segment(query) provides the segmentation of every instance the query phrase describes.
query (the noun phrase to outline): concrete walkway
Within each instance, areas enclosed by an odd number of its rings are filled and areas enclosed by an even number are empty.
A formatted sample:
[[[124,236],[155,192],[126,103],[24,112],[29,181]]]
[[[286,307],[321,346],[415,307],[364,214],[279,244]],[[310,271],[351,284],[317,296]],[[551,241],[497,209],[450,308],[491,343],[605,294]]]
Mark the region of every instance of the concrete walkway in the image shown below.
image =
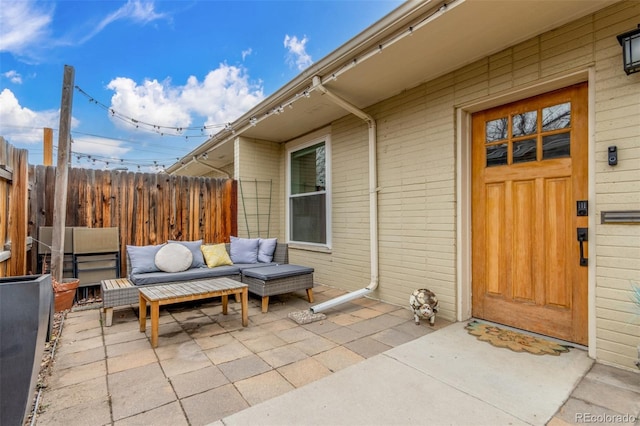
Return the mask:
[[[406,425],[410,424],[433,425],[455,424],[460,425],[544,425],[551,419],[593,364],[584,351],[574,350],[560,356],[538,356],[499,349],[470,337],[464,327],[465,323],[456,323],[436,332],[390,350],[326,378],[223,419],[217,424],[232,425],[269,424],[278,425],[298,423],[308,425]]]
[[[239,306],[231,302],[229,315],[222,316],[219,299],[203,304],[178,305],[161,311],[160,340],[157,349],[150,348],[149,331],[139,333],[135,307],[115,311],[113,327],[103,327],[98,309],[68,313],[58,345],[53,372],[43,393],[36,424],[45,425],[302,425],[439,425],[444,424],[481,425],[594,423],[593,419],[621,419],[640,426],[640,374],[592,363],[583,350],[575,349],[559,356],[535,356],[496,348],[466,333],[463,323],[451,324],[439,319],[434,327],[414,325],[408,309],[362,298],[329,311],[327,320],[300,326],[285,317],[290,311],[308,308],[304,292],[273,298],[268,314],[260,313],[260,299],[250,299],[249,327],[241,328]],[[322,286],[313,289],[318,303],[335,297],[342,292]]]

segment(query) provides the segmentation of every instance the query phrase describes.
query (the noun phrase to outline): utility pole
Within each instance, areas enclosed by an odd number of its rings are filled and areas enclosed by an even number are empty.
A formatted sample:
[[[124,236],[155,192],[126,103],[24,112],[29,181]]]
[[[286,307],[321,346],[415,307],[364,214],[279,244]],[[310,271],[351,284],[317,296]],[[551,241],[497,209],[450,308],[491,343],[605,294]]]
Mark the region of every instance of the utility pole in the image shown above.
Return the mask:
[[[72,104],[75,72],[73,66],[65,65],[63,80],[58,143],[58,150],[56,174],[53,219],[51,258],[51,268],[52,278],[61,283],[63,274],[64,246],[65,227],[66,221],[67,187],[68,179],[68,160],[70,153],[70,131],[72,111]]]

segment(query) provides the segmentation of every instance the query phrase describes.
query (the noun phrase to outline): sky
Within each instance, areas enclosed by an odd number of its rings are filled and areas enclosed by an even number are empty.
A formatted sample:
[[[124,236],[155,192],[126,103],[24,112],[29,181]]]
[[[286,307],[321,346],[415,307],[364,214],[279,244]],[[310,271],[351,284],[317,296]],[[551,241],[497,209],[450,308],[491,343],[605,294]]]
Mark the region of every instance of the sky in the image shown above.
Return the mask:
[[[53,128],[55,166],[65,64],[74,68],[70,159],[73,167],[106,169],[123,168],[133,171],[161,171],[171,165],[287,83],[312,64],[332,52],[399,6],[401,0],[226,0],[155,0],[107,0],[59,1],[0,0],[0,135],[15,147],[29,150],[29,164],[43,164],[43,128]]]

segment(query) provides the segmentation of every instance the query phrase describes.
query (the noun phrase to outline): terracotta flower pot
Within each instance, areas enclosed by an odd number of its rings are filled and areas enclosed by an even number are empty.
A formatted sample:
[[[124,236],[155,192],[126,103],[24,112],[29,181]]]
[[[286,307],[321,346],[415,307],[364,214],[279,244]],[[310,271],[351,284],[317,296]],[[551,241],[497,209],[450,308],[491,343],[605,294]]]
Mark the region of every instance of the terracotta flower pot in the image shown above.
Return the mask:
[[[54,292],[54,302],[55,312],[59,312],[64,310],[71,309],[76,293],[76,291],[79,285],[79,279],[75,278],[70,278],[66,279],[63,279],[62,283],[52,280],[52,285]]]

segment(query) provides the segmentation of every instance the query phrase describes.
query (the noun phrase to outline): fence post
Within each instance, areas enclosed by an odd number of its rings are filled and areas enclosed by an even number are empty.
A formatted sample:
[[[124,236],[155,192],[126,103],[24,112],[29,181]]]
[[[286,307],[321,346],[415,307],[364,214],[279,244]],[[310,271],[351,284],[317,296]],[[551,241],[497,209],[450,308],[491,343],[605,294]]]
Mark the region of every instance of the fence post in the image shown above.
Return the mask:
[[[64,236],[66,216],[67,191],[68,173],[68,160],[70,148],[70,135],[71,115],[74,84],[74,68],[65,64],[64,71],[60,117],[60,125],[58,141],[58,154],[56,174],[56,186],[54,202],[51,269],[53,278],[62,283],[63,271],[64,245]]]

